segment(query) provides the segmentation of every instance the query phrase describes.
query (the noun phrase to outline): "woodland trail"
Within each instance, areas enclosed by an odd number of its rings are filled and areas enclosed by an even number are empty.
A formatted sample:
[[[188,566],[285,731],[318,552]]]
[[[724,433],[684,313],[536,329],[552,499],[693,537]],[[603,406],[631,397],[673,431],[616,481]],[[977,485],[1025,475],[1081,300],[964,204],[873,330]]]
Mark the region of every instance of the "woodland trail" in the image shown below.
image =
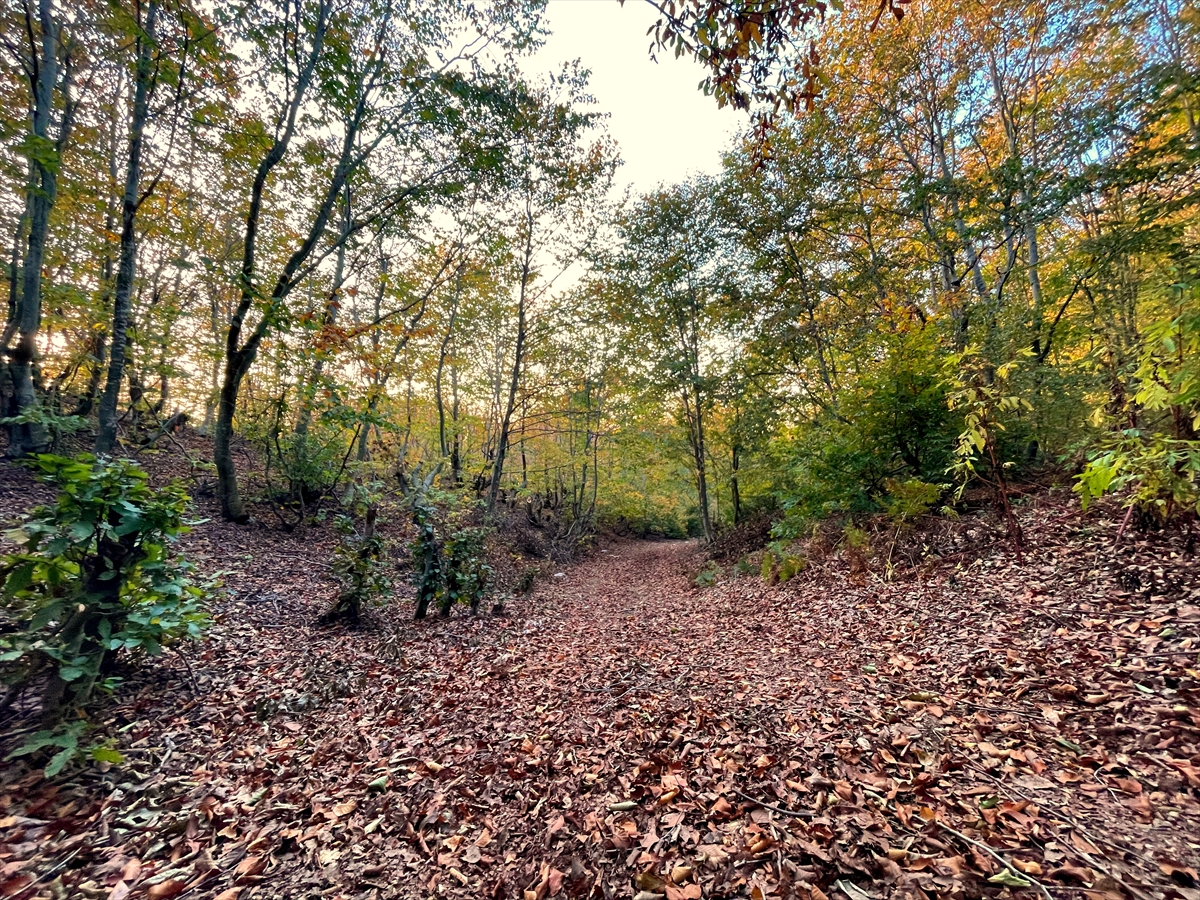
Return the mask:
[[[728,576],[711,588],[696,588],[690,574],[701,563],[694,543],[620,542],[544,581],[501,615],[412,621],[390,618],[373,633],[314,627],[331,589],[307,560],[326,558],[310,541],[214,524],[191,535],[189,552],[232,569],[212,638],[189,658],[166,657],[101,717],[128,763],[46,790],[33,774],[0,785],[0,864],[7,879],[45,872],[21,897],[375,898],[604,896],[609,898],[979,896],[1020,889],[1025,895],[1197,898],[1200,766],[1195,661],[1200,616],[1194,560],[1165,545],[1130,546],[1113,560],[1109,542],[1042,526],[1062,518],[1054,507],[1028,514],[1027,531],[1042,541],[1019,563],[999,552],[968,566],[883,579],[869,572],[850,574],[838,556],[818,559],[786,585],[768,586],[756,575]]]

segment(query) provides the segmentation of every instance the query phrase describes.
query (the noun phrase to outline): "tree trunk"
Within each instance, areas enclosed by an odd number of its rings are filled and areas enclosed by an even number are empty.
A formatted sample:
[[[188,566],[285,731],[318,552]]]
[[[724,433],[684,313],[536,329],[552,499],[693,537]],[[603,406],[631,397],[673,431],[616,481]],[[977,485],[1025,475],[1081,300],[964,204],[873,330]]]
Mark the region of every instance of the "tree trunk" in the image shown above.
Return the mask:
[[[150,97],[153,92],[152,48],[155,43],[158,0],[151,0],[148,6],[144,29],[139,31],[136,81],[125,188],[122,204],[122,229],[115,289],[107,378],[99,409],[99,426],[94,448],[96,454],[109,454],[115,445],[118,419],[117,409],[126,361],[127,333],[136,263],[136,218],[140,202],[141,156],[144,130],[148,114]]]
[[[115,231],[116,215],[119,203],[114,196],[105,205],[104,232],[106,236],[100,267],[101,292],[96,330],[90,355],[91,361],[88,384],[76,407],[75,416],[90,416],[96,405],[99,396],[101,383],[107,369],[107,330],[113,296],[115,274],[112,242],[106,238]],[[109,124],[108,141],[108,172],[111,185],[116,186],[118,182],[118,168],[117,151],[120,114],[119,110],[123,79],[120,79],[114,93]]]
[[[458,387],[458,374],[456,364],[452,361],[450,370],[452,395],[451,406],[452,438],[450,456],[452,483],[456,486],[462,485],[461,452],[461,442],[459,428],[459,415],[460,407]]]
[[[697,385],[694,390],[695,410],[688,409],[692,401],[685,389],[685,411],[689,418],[689,435],[694,457],[700,517],[703,535],[706,542],[710,542],[715,538],[709,505],[706,458],[706,445],[702,411],[702,399],[700,390]]]
[[[227,357],[220,391],[214,435],[214,460],[218,476],[218,496],[221,506],[222,517],[228,521],[244,524],[250,519],[241,500],[232,453],[233,421],[241,383],[249,367],[243,360],[242,354],[238,353]]]
[[[526,302],[528,286],[532,271],[533,231],[533,217],[531,201],[526,201],[526,236],[518,302],[518,327],[513,364],[506,407],[498,435],[496,452],[487,499],[487,511],[493,513],[497,499],[509,442],[509,437],[520,381],[520,375],[526,336]]]
[[[741,448],[735,440],[732,447],[731,475],[730,479],[733,525],[737,526],[742,522],[739,477]]]
[[[259,293],[257,274],[257,242],[267,181],[270,175],[286,156],[323,49],[331,4],[321,0],[311,49],[295,80],[283,118],[283,128],[256,167],[245,223],[241,269],[239,275],[241,296],[230,322],[226,336],[224,377],[221,385],[214,439],[214,463],[218,471],[218,493],[224,519],[241,524],[249,520],[240,496],[231,448],[233,424],[241,383],[254,361],[260,344],[270,327],[273,312],[292,290],[295,274],[310,257],[349,174],[347,166],[353,150],[358,128],[348,128],[343,141],[342,154],[320,208],[302,244],[292,253],[279,276],[270,297],[270,305],[243,347],[241,343],[242,329]]]
[[[435,397],[438,416],[439,432],[439,448],[441,457],[446,458],[450,453],[446,435],[446,424],[445,407],[442,388],[444,368],[447,356],[448,349],[453,337],[465,264],[461,264],[457,273],[455,291],[453,297],[447,330],[440,347],[439,357],[435,380]]]
[[[41,34],[41,50],[36,82],[31,83],[32,103],[32,135],[40,144],[30,158],[31,175],[27,186],[26,207],[29,211],[29,233],[23,265],[21,290],[3,341],[8,354],[12,396],[11,415],[36,416],[38,403],[34,380],[37,352],[36,340],[41,318],[41,284],[50,213],[56,199],[58,165],[71,126],[72,104],[68,95],[69,78],[63,80],[64,105],[59,140],[55,142],[53,156],[47,147],[58,69],[59,24],[53,20],[51,0],[40,0],[38,9]],[[49,446],[48,430],[37,420],[9,426],[8,456],[19,457],[44,450]],[[17,339],[15,346],[9,346],[14,335]]]

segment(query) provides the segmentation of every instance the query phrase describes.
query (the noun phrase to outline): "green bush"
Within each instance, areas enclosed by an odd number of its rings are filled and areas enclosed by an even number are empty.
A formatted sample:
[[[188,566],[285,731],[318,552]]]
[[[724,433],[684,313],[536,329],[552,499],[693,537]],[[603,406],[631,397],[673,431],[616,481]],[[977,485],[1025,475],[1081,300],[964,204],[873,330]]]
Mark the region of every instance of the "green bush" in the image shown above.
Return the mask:
[[[843,535],[846,545],[850,548],[857,550],[866,550],[870,545],[870,536],[866,531],[852,524],[847,524],[843,530]]]
[[[190,500],[180,487],[151,488],[145,473],[133,461],[85,456],[74,459],[42,454],[31,461],[41,480],[59,490],[55,504],[34,508],[7,536],[22,548],[0,560],[4,627],[0,631],[0,677],[8,687],[5,706],[32,684],[45,677],[43,711],[49,721],[84,703],[97,686],[109,687],[118,653],[157,655],[170,640],[201,637],[207,618],[198,603],[199,591],[189,582],[190,565],[170,553],[171,544],[187,530],[182,519]]]
[[[721,568],[716,562],[710,560],[704,567],[699,570],[693,580],[694,584],[698,587],[711,587],[715,585],[721,573]]]
[[[86,417],[75,415],[64,415],[47,406],[37,405],[18,415],[0,419],[0,425],[8,426],[17,425],[31,425],[42,431],[48,437],[48,444],[43,446],[43,449],[56,450],[60,448],[64,437],[81,431],[87,428],[89,423]]]
[[[769,584],[774,582],[776,571],[776,565],[777,561],[776,556],[772,550],[768,549],[763,552],[760,575]]]
[[[114,741],[110,739],[86,746],[83,741],[88,728],[85,721],[77,720],[70,722],[62,722],[51,728],[38,731],[30,735],[15,749],[6,756],[6,760],[38,754],[52,749],[56,750],[44,767],[43,773],[45,777],[50,778],[60,773],[68,763],[80,759],[90,759],[96,762],[110,763],[121,763],[125,759],[114,747]]]
[[[802,571],[807,567],[807,561],[804,557],[787,554],[782,557],[779,566],[778,579],[781,583],[786,582]]]
[[[904,480],[890,479],[886,482],[887,495],[879,501],[892,522],[898,526],[926,514],[941,498],[945,485],[927,483],[917,479]]]
[[[480,510],[479,502],[466,499],[454,492],[437,491],[432,487],[440,466],[426,477],[415,471],[409,478],[401,476],[400,481],[417,533],[410,545],[413,562],[413,581],[417,591],[415,618],[424,619],[431,604],[436,605],[442,615],[448,615],[455,604],[466,604],[475,613],[484,598],[490,594],[493,584],[493,569],[487,561],[486,542],[491,528],[471,524],[471,520]]]
[[[492,589],[493,568],[487,563],[486,548],[486,539],[491,529],[484,527],[466,525],[452,517],[449,523],[449,534],[444,545],[443,582],[439,589],[439,609],[443,615],[448,614],[452,606],[461,603],[467,605],[472,612],[476,612],[482,600]]]
[[[768,451],[768,467],[778,474],[773,494],[784,515],[771,532],[776,539],[793,540],[807,536],[814,522],[845,515],[859,517],[876,511],[891,485],[922,484],[943,474],[953,455],[956,434],[960,431],[961,415],[950,409],[947,380],[935,362],[940,357],[932,328],[928,334],[911,335],[891,348],[876,370],[863,373],[857,384],[845,391],[837,411],[826,410],[774,440]]]
[[[382,484],[354,485],[343,501],[345,512],[337,517],[334,524],[342,536],[334,551],[331,569],[340,589],[334,605],[320,620],[325,623],[341,620],[353,625],[359,622],[364,606],[381,602],[391,592],[391,581],[386,575],[386,564],[384,558],[385,545],[376,528],[378,494]],[[364,524],[361,530],[355,525],[360,518]]]
[[[1197,515],[1200,511],[1200,441],[1173,439],[1161,434],[1146,434],[1136,429],[1127,429],[1109,443],[1107,447],[1086,464],[1074,488],[1080,495],[1083,508],[1104,494],[1129,489],[1126,507],[1132,507],[1162,525],[1177,517]]]

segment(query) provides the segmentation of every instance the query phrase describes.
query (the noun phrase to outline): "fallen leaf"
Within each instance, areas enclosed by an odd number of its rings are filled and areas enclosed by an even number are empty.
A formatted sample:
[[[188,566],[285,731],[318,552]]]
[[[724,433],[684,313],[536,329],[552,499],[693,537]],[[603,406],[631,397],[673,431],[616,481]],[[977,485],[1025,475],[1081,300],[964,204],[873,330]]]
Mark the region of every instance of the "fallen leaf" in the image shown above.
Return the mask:
[[[1032,882],[1008,869],[1001,869],[999,872],[987,878],[988,883],[1020,888],[1032,886]]]
[[[187,888],[187,882],[180,879],[171,879],[150,886],[147,890],[147,896],[148,900],[168,900],[181,894]]]
[[[641,890],[658,893],[665,893],[666,881],[660,876],[651,872],[641,872],[635,878],[635,883]]]

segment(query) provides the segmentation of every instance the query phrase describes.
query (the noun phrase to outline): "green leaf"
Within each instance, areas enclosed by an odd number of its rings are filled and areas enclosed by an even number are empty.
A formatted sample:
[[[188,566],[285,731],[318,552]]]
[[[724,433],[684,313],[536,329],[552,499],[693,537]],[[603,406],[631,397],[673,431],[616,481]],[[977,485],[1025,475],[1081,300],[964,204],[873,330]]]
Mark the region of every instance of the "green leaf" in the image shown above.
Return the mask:
[[[48,171],[57,172],[59,165],[59,157],[56,142],[29,131],[14,149],[19,153]]]
[[[30,632],[37,631],[43,628],[51,622],[59,617],[65,608],[66,601],[51,602],[36,613],[30,622],[28,629]]]
[[[1011,887],[1028,887],[1032,886],[1032,882],[1025,878],[1008,869],[1004,869],[999,872],[989,877],[987,881],[992,884],[996,884]]]
[[[76,753],[76,748],[72,746],[63,749],[52,757],[49,763],[44,770],[45,777],[53,777],[59,774]]]
[[[77,521],[71,525],[69,530],[72,539],[78,542],[84,542],[90,540],[94,532],[94,527],[90,522],[84,521]]]
[[[31,584],[35,565],[33,562],[28,562],[13,569],[4,585],[5,592],[12,595],[25,589]]]
[[[96,746],[90,752],[91,757],[94,761],[101,762],[106,762],[114,764],[122,764],[125,760],[122,754],[114,748],[105,746]]]

